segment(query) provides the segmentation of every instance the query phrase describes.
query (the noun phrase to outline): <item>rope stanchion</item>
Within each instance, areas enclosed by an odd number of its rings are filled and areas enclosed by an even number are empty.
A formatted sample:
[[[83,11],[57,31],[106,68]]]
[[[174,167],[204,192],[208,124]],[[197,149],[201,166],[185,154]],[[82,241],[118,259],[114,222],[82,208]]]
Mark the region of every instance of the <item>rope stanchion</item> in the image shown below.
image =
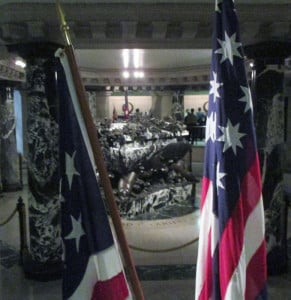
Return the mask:
[[[0,227],[1,227],[7,224],[14,216],[17,212],[17,208],[15,208],[11,214],[5,221],[1,222],[0,223]]]
[[[19,197],[17,205],[10,215],[5,221],[1,222],[0,223],[0,227],[1,227],[7,224],[15,215],[18,211],[19,216],[19,220],[20,240],[20,264],[23,264],[23,260],[25,256],[29,254],[29,252],[27,242],[27,238],[26,219],[25,205],[23,202],[23,198]]]
[[[186,247],[197,242],[199,239],[198,237],[190,241],[179,246],[174,247],[170,248],[162,249],[148,249],[134,246],[129,244],[129,247],[133,250],[145,252],[154,253],[162,253],[169,252],[181,249]]]

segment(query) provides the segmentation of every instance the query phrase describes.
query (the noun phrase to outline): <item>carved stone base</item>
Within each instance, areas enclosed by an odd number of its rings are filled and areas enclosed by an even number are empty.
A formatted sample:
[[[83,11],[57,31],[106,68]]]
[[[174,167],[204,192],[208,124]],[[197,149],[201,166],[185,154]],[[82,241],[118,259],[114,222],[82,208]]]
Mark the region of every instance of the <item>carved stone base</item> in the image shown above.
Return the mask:
[[[118,204],[121,216],[125,218],[131,219],[144,214],[154,213],[158,211],[163,208],[168,207],[172,205],[182,204],[186,204],[194,208],[195,196],[195,184],[189,183],[174,184],[172,185],[166,184],[162,185],[158,185],[152,188],[152,190],[148,190],[138,195],[127,197],[124,199],[118,199]]]
[[[63,263],[60,261],[43,263],[37,262],[32,259],[30,255],[25,256],[22,261],[24,273],[26,278],[38,281],[50,281],[60,279],[62,278]]]
[[[17,191],[22,190],[23,187],[22,184],[18,183],[13,183],[15,184],[3,184],[3,188],[2,191],[5,192],[13,192]],[[0,192],[1,194],[1,190]]]

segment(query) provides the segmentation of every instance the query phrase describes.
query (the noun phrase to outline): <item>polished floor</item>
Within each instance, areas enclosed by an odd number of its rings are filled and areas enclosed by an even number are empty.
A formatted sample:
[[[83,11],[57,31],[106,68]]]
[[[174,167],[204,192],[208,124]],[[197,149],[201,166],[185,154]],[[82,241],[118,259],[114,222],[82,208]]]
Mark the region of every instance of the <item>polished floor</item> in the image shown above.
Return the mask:
[[[138,273],[146,300],[194,300],[195,276],[195,269],[197,250],[199,211],[198,209],[190,213],[170,218],[154,220],[123,220],[124,228]],[[61,280],[42,282],[25,278],[22,268],[19,264],[19,227],[17,215],[5,225],[0,227],[0,300],[54,300],[61,299]],[[291,268],[289,264],[289,272],[278,276],[268,277],[268,287],[269,299],[291,300]],[[0,196],[0,224],[15,208],[20,195],[26,202],[27,196],[27,185],[22,191],[5,193]],[[291,239],[291,212],[289,207],[287,236]],[[195,201],[199,202],[200,184],[198,184],[196,191],[197,197]]]

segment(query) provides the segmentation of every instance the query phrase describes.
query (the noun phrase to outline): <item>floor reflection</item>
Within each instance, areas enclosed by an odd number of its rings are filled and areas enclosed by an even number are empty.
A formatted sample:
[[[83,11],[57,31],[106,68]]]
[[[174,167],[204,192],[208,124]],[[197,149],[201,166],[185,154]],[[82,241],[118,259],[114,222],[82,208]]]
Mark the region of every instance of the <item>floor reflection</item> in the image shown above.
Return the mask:
[[[194,300],[195,268],[197,256],[197,241],[199,230],[199,201],[201,190],[201,180],[196,185],[195,203],[188,203],[165,207],[153,213],[148,213],[133,219],[123,219],[122,222],[142,286],[146,300]],[[43,282],[26,279],[19,261],[19,237],[18,220],[14,219],[4,227],[0,227],[0,299],[7,300],[57,300],[61,299],[61,280]],[[291,277],[291,264],[289,264],[288,272],[277,276],[268,276],[268,285],[269,299],[281,298],[287,300],[291,299],[290,293]],[[26,190],[13,193],[5,193],[0,200],[0,221],[4,220],[15,207],[19,195],[26,201],[27,197]],[[289,207],[288,222],[288,254],[291,258],[291,215]]]

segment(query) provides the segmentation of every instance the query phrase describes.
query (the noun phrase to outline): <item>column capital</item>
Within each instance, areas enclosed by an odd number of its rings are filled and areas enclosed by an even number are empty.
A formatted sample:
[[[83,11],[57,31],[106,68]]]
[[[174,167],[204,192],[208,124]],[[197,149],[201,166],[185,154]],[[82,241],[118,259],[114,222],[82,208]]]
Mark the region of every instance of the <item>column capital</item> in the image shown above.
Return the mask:
[[[249,59],[254,59],[257,61],[261,61],[265,63],[263,64],[284,64],[284,59],[291,55],[291,42],[273,41],[267,41],[265,42],[258,43],[256,44],[248,45],[244,47],[244,51],[246,55]]]
[[[15,53],[20,56],[24,58],[25,60],[32,61],[35,59],[46,58],[54,58],[55,51],[59,48],[63,48],[65,46],[56,43],[46,42],[33,42],[29,43],[22,43],[10,45],[7,46],[8,51],[11,53]]]

